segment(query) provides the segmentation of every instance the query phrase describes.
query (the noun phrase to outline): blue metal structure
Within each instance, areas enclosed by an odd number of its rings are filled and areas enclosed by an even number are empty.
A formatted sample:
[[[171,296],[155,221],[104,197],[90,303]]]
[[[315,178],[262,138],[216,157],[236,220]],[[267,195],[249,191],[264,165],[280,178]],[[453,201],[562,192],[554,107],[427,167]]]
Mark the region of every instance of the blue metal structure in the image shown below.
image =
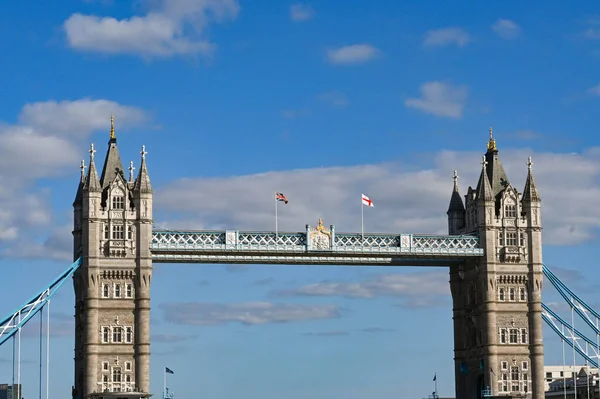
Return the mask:
[[[60,288],[66,280],[70,278],[73,274],[80,266],[82,262],[81,257],[51,283],[14,312],[0,321],[0,346],[13,336],[45,306],[51,298]]]
[[[307,224],[305,232],[255,232],[231,230],[217,231],[185,231],[153,230],[151,248],[154,262],[167,263],[243,263],[266,264],[270,263],[309,264],[406,265],[423,264],[448,265],[469,256],[478,257],[485,255],[483,249],[479,248],[479,240],[477,236],[465,235],[458,236],[402,234],[395,235],[381,234],[336,233],[334,225],[327,229],[321,223],[313,230]],[[316,241],[310,238],[320,233],[325,240]]]

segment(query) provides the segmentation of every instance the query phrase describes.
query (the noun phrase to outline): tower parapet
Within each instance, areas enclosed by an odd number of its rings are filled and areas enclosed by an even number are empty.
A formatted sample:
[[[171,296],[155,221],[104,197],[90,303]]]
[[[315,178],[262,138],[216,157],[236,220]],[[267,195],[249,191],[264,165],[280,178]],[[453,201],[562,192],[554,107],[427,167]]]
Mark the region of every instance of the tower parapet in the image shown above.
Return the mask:
[[[74,275],[75,301],[75,382],[72,396],[77,399],[110,396],[110,392],[129,392],[128,397],[149,398],[150,332],[150,285],[152,274],[152,262],[149,250],[151,238],[152,214],[152,192],[145,159],[146,152],[143,146],[141,164],[137,179],[132,180],[133,162],[130,163],[130,179],[126,179],[117,146],[113,119],[111,115],[111,127],[108,147],[100,179],[96,169],[94,144],[90,148],[90,161],[87,174],[82,173],[74,205],[74,258],[83,257],[83,264]]]

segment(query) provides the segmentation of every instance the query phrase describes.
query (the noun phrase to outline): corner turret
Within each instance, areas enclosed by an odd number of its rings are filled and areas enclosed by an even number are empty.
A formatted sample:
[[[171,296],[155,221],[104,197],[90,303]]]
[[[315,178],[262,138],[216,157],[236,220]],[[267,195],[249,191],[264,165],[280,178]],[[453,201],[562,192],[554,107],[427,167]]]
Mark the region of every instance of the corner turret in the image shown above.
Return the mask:
[[[449,234],[454,235],[462,234],[461,233],[464,228],[465,220],[465,208],[463,202],[461,198],[459,189],[458,184],[458,175],[456,169],[454,171],[453,179],[454,183],[449,206],[447,213],[448,217],[448,224]]]

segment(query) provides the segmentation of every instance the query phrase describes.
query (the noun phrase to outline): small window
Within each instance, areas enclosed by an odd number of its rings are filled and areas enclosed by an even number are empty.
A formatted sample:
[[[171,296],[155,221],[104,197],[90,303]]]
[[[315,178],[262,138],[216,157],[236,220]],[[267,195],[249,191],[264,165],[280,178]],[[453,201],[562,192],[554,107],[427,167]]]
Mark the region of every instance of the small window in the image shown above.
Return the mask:
[[[125,378],[125,382],[127,383],[131,383],[131,375],[126,375]]]
[[[500,343],[505,344],[506,344],[507,340],[507,333],[506,329],[501,329],[500,332]]]
[[[528,391],[528,375],[529,374],[525,373],[523,375],[523,390],[526,394]]]
[[[521,289],[520,287],[520,301],[526,301],[527,297],[526,299],[526,289],[522,287]]]
[[[112,228],[112,239],[124,239],[124,226],[122,225],[113,225]]]
[[[113,369],[113,382],[116,383],[120,383],[121,381],[121,372],[120,368],[117,368]]]
[[[109,381],[109,375],[105,375],[107,374],[103,375],[103,381],[104,383],[108,383]]]
[[[505,208],[505,217],[508,218],[516,218],[517,214],[515,205],[506,205]]]
[[[110,328],[108,327],[104,327],[102,328],[103,334],[103,343],[109,343],[110,341]]]
[[[108,371],[109,369],[109,362],[106,361],[102,363],[102,370],[104,371]]]
[[[510,289],[509,287],[509,300],[511,301],[515,301],[515,289],[511,287]]]
[[[501,301],[505,301],[505,292],[504,288],[499,288],[499,300]]]
[[[133,339],[133,334],[132,327],[126,327],[126,342],[128,343],[132,343]]]
[[[509,246],[517,246],[517,233],[515,232],[507,232],[506,235],[506,245]]]
[[[520,232],[519,237],[519,245],[521,246],[525,246],[525,234],[524,232]]]
[[[129,298],[133,297],[133,288],[132,284],[127,284],[126,287],[126,297]]]
[[[131,362],[125,362],[125,369],[126,371],[130,371],[132,370],[132,366]]]
[[[110,232],[108,223],[107,223],[105,224],[104,225],[104,239],[109,239],[110,237]]]
[[[115,297],[117,298],[121,298],[122,293],[121,290],[121,286],[120,284],[116,284],[115,287]]]
[[[109,298],[110,288],[108,284],[104,284],[103,287],[103,298]]]
[[[506,361],[502,361],[501,364],[501,369],[503,370],[507,370],[508,368],[508,362]]]
[[[122,196],[116,196],[112,198],[112,209],[124,209],[124,197]]]
[[[526,344],[528,342],[528,338],[527,329],[521,329],[521,342],[522,344]]]
[[[113,327],[113,343],[121,343],[122,341],[122,328],[120,327]]]
[[[518,329],[510,329],[509,332],[509,340],[510,344],[517,344],[518,342],[519,335],[518,333]]]
[[[498,240],[499,246],[503,246],[504,244],[504,233],[501,231],[499,231],[498,234]]]
[[[133,238],[133,227],[130,225],[128,225],[127,228],[127,239],[132,240]]]
[[[527,361],[523,361],[522,364],[522,370],[528,370],[528,363]]]

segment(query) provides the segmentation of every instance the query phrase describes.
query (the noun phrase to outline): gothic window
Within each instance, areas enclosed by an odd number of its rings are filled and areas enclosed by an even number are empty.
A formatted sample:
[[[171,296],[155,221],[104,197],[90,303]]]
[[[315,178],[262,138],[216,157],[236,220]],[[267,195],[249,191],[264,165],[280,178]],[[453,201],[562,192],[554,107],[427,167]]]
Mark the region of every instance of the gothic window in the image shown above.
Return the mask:
[[[507,330],[505,329],[501,329],[500,332],[500,343],[505,344],[507,343]]]
[[[524,232],[520,232],[519,237],[519,244],[520,246],[524,246],[525,244],[525,234]]]
[[[112,209],[124,209],[124,197],[122,196],[114,196],[112,199]]]
[[[131,375],[127,374],[125,377],[125,382],[127,383],[131,383]]]
[[[114,368],[113,371],[113,377],[112,379],[113,383],[120,383],[121,381],[121,369],[119,368]]]
[[[128,240],[132,240],[133,238],[133,229],[131,225],[128,225],[127,228],[127,238]]]
[[[510,329],[509,332],[509,343],[512,344],[517,344],[518,342],[519,335],[518,333],[518,329]]]
[[[102,330],[102,342],[105,343],[109,343],[110,341],[110,328],[108,327],[103,327]]]
[[[109,369],[109,362],[105,361],[102,364],[102,370],[104,371],[108,371]]]
[[[521,289],[520,287],[520,301],[526,301],[526,290],[523,286]]]
[[[133,339],[133,334],[132,327],[126,327],[126,343],[132,343]]]
[[[126,287],[126,296],[127,298],[131,298],[133,295],[133,288],[132,284],[127,284]]]
[[[125,369],[126,371],[130,371],[132,370],[132,366],[131,362],[125,362]]]
[[[112,239],[124,239],[124,226],[122,225],[113,225],[112,228]]]
[[[502,231],[499,231],[498,234],[498,242],[499,246],[503,246],[504,244],[504,235]]]
[[[104,225],[104,239],[109,239],[110,237],[110,232],[108,223],[107,223],[105,224]]]
[[[515,392],[519,392],[520,391],[519,386],[519,368],[515,366],[511,367],[511,383],[512,381],[511,387],[511,391]]]
[[[508,376],[507,374],[503,374],[502,377],[502,386],[501,391],[504,392],[508,392]]]
[[[121,290],[121,286],[120,284],[116,284],[115,287],[115,297],[117,298],[121,298],[122,293]]]
[[[103,298],[109,298],[109,296],[110,288],[108,284],[104,284],[103,287]]]
[[[505,301],[505,289],[503,288],[499,288],[499,300],[501,301]]]
[[[505,206],[505,217],[508,218],[516,218],[517,214],[516,207],[516,205],[508,204],[506,205]]]
[[[509,300],[511,301],[515,301],[515,289],[511,287],[510,289],[509,287]]]
[[[528,375],[529,374],[525,373],[523,375],[523,392],[527,393],[528,391]]]
[[[113,343],[121,343],[122,341],[122,328],[120,327],[113,327]]]
[[[515,232],[507,232],[506,235],[506,245],[509,246],[517,246],[517,233]]]
[[[103,391],[108,391],[109,375],[105,374],[102,376],[103,384]]]
[[[527,337],[528,339],[527,329],[521,329],[521,342],[522,344],[526,344],[528,340]]]

